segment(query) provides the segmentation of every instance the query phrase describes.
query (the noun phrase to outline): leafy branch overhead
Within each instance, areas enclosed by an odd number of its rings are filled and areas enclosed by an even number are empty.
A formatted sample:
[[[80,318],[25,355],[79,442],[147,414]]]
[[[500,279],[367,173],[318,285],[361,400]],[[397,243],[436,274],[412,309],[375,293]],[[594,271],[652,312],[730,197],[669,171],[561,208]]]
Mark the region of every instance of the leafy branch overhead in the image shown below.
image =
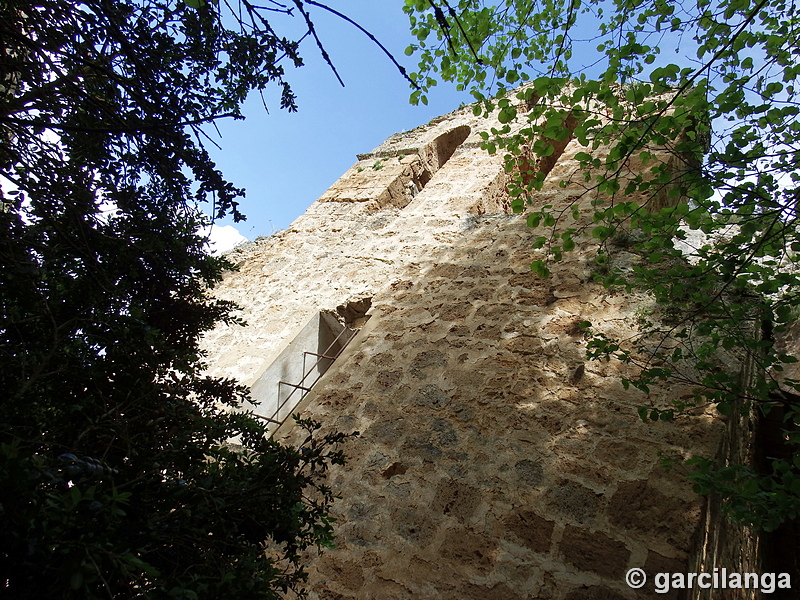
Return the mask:
[[[648,392],[653,385],[680,381],[694,386],[695,396],[668,407],[642,406],[643,419],[671,419],[712,403],[724,414],[737,415],[755,405],[782,424],[785,448],[765,472],[703,470],[698,476],[698,489],[717,489],[727,496],[737,518],[771,529],[800,512],[800,470],[796,463],[800,406],[792,352],[783,344],[800,311],[798,204],[800,196],[800,128],[797,80],[800,73],[800,21],[796,4],[782,0],[697,0],[686,3],[658,0],[504,0],[500,2],[404,0],[415,42],[406,52],[419,58],[413,102],[427,102],[426,94],[439,82],[451,82],[476,97],[478,114],[498,109],[501,126],[483,134],[487,151],[505,153],[513,210],[527,213],[528,224],[539,233],[534,246],[547,250],[547,257],[533,262],[532,268],[545,278],[551,265],[588,239],[597,244],[595,278],[607,285],[642,291],[655,300],[654,315],[640,320],[641,336],[627,342],[593,335],[589,354],[596,359],[618,359],[640,365],[640,377],[622,382]],[[537,196],[548,174],[545,165],[573,138],[585,147],[574,156],[580,167],[573,178],[558,182],[571,193],[567,205],[538,205]],[[751,376],[742,377],[741,364],[752,365]],[[667,162],[656,158],[665,148],[672,156]],[[508,89],[527,83],[514,97]]]

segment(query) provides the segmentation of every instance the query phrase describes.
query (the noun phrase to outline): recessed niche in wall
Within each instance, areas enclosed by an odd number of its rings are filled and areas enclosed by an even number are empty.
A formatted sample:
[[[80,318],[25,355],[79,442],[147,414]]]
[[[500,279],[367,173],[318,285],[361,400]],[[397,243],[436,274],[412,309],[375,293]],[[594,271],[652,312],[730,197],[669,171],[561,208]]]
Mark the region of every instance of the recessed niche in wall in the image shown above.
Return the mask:
[[[451,130],[439,136],[430,144],[426,145],[421,153],[421,157],[433,174],[442,167],[451,157],[455,151],[466,139],[470,135],[470,126],[462,125]]]
[[[462,125],[440,135],[432,142],[422,147],[418,155],[420,159],[422,168],[412,179],[415,188],[412,197],[424,188],[431,179],[434,173],[440,169],[451,157],[455,151],[466,139],[470,133],[470,127]]]
[[[538,156],[531,146],[527,145],[523,147],[523,157],[519,165],[524,186],[530,183],[535,179],[540,179],[547,176],[561,157],[566,147],[572,139],[577,123],[577,118],[570,112],[564,119],[563,123],[564,127],[557,139],[542,137],[536,142],[545,146],[552,146],[553,152],[546,156]]]
[[[368,213],[392,207],[401,209],[408,205],[414,198],[431,180],[433,176],[452,156],[456,150],[470,135],[470,126],[461,125],[443,133],[430,142],[422,146],[359,155],[359,162],[347,177],[334,184],[319,200],[326,202],[343,202],[363,203]]]
[[[517,159],[516,170],[510,173],[501,172],[486,189],[480,201],[474,206],[470,208],[470,212],[477,214],[494,213],[512,213],[511,200],[508,189],[512,183],[526,187],[531,186],[537,181],[543,181],[561,158],[567,146],[574,136],[574,131],[577,125],[577,120],[572,113],[565,115],[563,122],[563,129],[556,138],[540,138],[533,144],[525,144],[522,148],[522,152]],[[545,147],[552,146],[552,151],[549,155],[540,157],[532,148],[536,145]]]
[[[256,415],[268,421],[273,431],[291,417],[300,402],[339,356],[358,331],[359,326],[368,318],[365,314],[371,305],[371,299],[367,298],[344,304],[337,308],[340,319],[332,312],[320,312],[315,314],[251,387],[251,398],[258,403],[254,411]]]

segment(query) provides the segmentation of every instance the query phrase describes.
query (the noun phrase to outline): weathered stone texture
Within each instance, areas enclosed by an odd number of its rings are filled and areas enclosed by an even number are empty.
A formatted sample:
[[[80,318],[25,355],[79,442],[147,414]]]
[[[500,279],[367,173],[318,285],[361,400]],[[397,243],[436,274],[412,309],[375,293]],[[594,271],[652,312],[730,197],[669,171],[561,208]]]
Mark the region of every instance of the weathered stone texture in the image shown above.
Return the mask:
[[[619,384],[628,367],[622,363],[588,362],[580,323],[588,319],[599,330],[623,337],[635,333],[635,313],[646,299],[613,294],[592,282],[592,240],[578,240],[578,249],[552,265],[552,277],[544,282],[530,272],[530,261],[542,257],[523,218],[503,213],[505,176],[501,159],[479,149],[477,132],[492,125],[475,119],[468,108],[391,139],[361,160],[289,229],[233,254],[240,271],[228,275],[217,293],[240,304],[248,328],[220,328],[206,338],[212,373],[253,383],[316,310],[332,310],[354,298],[372,297],[371,318],[307,398],[304,412],[322,421],[323,428],[362,432],[347,448],[348,465],[333,469],[330,482],[342,497],[335,505],[337,548],[311,561],[311,598],[616,600],[649,597],[624,586],[627,568],[685,564],[700,516],[700,501],[680,479],[665,481],[658,467],[660,453],[714,453],[721,426],[705,416],[688,425],[639,422],[634,408],[643,403],[665,404],[684,390],[654,390],[649,399]],[[542,203],[566,203],[581,190],[558,187],[578,167],[570,157],[583,149],[573,140],[553,168],[542,192]],[[436,164],[428,154],[453,131],[465,125],[471,131],[445,164]]]

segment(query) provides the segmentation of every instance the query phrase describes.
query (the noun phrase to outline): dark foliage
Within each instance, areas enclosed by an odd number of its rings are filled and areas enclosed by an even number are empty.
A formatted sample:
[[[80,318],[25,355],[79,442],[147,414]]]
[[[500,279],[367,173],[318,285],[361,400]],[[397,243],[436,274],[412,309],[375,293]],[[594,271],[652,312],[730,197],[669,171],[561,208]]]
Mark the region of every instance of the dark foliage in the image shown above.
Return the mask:
[[[0,5],[0,264],[0,596],[4,598],[270,598],[302,582],[301,551],[331,541],[326,511],[333,497],[319,479],[329,463],[341,462],[337,435],[315,440],[308,422],[309,437],[301,451],[265,440],[263,426],[243,412],[230,412],[246,400],[246,391],[232,382],[203,376],[198,337],[219,321],[229,319],[230,305],[207,295],[226,263],[205,253],[203,205],[217,217],[232,213],[238,220],[236,198],[243,193],[224,179],[203,148],[201,124],[237,112],[248,91],[274,84],[281,87],[283,108],[295,109],[293,94],[284,80],[283,64],[301,65],[296,43],[276,35],[266,17],[292,12],[276,4],[262,9],[243,2],[227,15],[223,4],[139,0],[67,2],[1,0]]]

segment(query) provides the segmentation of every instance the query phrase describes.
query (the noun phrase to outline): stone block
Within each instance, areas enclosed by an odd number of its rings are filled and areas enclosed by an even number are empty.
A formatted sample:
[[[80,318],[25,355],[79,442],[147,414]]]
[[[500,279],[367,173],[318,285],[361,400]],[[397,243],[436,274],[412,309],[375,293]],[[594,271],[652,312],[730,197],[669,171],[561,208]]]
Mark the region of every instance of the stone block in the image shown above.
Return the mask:
[[[522,545],[535,552],[542,554],[547,553],[550,549],[554,526],[554,522],[546,519],[530,511],[524,510],[516,510],[505,517],[503,523],[512,540],[516,539]]]
[[[497,546],[495,541],[482,534],[464,528],[458,527],[447,532],[440,549],[440,557],[449,562],[452,567],[460,572],[470,572],[486,576],[492,569],[496,561]]]
[[[627,570],[630,552],[624,543],[618,541],[599,531],[592,531],[568,525],[565,529],[560,543],[559,549],[565,560],[579,570],[592,572],[604,577],[621,580]]]

